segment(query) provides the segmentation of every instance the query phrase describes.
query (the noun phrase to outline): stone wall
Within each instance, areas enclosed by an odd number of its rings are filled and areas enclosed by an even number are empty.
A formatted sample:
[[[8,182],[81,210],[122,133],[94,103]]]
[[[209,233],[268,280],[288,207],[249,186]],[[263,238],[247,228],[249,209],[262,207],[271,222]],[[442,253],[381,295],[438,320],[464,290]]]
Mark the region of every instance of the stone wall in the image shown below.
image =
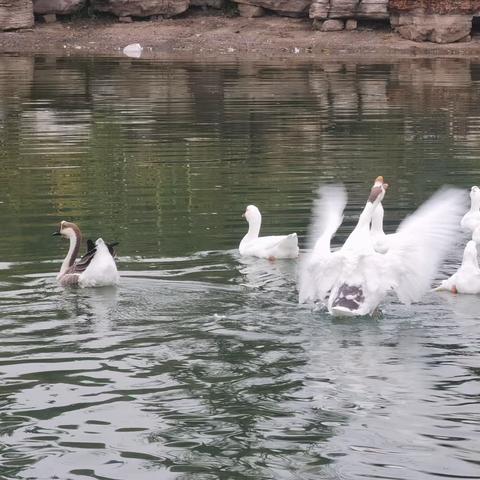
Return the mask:
[[[307,16],[310,6],[311,0],[234,0],[241,5],[248,5],[277,12],[281,15],[290,16]],[[242,9],[240,6],[240,14],[242,14]],[[258,14],[254,16],[261,16]],[[246,16],[251,16],[247,14]]]
[[[33,0],[34,14],[57,14],[62,15],[74,13],[84,7],[86,3],[86,0]]]
[[[106,12],[111,13],[119,17],[146,17],[159,15],[172,16],[185,12],[189,8],[190,0],[90,0],[94,10],[101,12]]]
[[[380,20],[389,21],[394,30],[405,38],[416,41],[428,41],[440,43],[449,43],[459,41],[469,41],[471,32],[473,16],[480,15],[480,0],[229,0],[237,3],[240,15],[247,17],[256,17],[271,11],[284,16],[309,16],[313,21],[314,28],[324,31],[349,30],[357,28],[357,22],[365,20]],[[193,6],[223,8],[225,0],[0,0],[0,30],[27,28],[33,26],[33,13],[44,16],[44,21],[55,21],[55,16],[76,13],[87,5],[92,11],[109,13],[118,17],[122,21],[131,21],[135,18],[146,18],[159,16],[170,17],[181,14]]]
[[[388,0],[313,0],[310,9],[310,17],[317,19],[345,19],[350,18],[363,19],[388,19],[389,15],[388,10]]]
[[[0,0],[0,30],[9,30],[25,28],[29,28],[33,26],[34,22],[32,0]]]
[[[480,0],[390,0],[389,6],[391,26],[403,37],[415,41],[430,41],[438,43],[450,43],[458,41],[469,41],[472,27],[473,14],[480,11]]]
[[[411,12],[415,10],[420,10],[424,13],[429,14],[438,14],[442,15],[451,14],[472,14],[480,10],[480,0],[389,0],[389,8],[391,12],[398,13],[402,13]]]
[[[372,20],[388,20],[389,16],[388,9],[388,0],[313,0],[310,6],[309,13],[310,18],[314,19],[314,24],[315,28],[325,31],[330,31],[346,29],[355,29],[357,26],[357,20],[361,20],[365,19]]]

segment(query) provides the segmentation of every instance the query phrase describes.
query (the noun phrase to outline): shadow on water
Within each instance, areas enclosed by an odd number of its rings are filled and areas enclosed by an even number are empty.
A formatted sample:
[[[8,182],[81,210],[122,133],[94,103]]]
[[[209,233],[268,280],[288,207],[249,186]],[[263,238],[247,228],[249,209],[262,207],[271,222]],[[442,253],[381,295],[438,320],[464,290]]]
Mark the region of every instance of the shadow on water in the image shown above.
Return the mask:
[[[355,222],[372,179],[382,173],[390,185],[385,202],[385,230],[393,232],[399,221],[443,182],[468,187],[479,174],[479,62],[466,59],[409,59],[390,64],[341,62],[288,66],[262,63],[216,65],[103,59],[0,56],[0,218],[0,336],[0,474],[1,478],[236,479],[398,478],[404,480],[430,478],[478,478],[479,391],[477,297],[430,294],[410,308],[389,297],[379,318],[339,320],[297,304],[296,262],[240,258],[236,249],[247,228],[239,216],[251,202],[262,208],[265,235],[297,232],[303,249],[313,192],[319,181],[344,181],[350,194],[345,220],[333,243],[341,244]],[[119,241],[121,283],[116,289],[62,290],[54,278],[68,246],[49,237],[55,224],[64,218],[76,221],[88,237]],[[439,274],[450,275],[461,257],[461,243]]]

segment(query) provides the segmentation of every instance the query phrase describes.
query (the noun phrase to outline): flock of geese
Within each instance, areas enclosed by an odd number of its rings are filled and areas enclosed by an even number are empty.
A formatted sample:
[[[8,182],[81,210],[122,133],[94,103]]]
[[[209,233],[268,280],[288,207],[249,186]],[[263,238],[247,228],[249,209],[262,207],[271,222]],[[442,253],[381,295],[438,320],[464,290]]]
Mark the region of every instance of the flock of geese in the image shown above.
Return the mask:
[[[364,208],[355,227],[340,248],[332,249],[331,240],[343,221],[343,213],[347,203],[347,194],[342,184],[319,186],[312,210],[312,219],[307,238],[308,251],[300,258],[298,280],[299,302],[314,305],[325,305],[330,313],[337,316],[372,315],[390,291],[394,291],[402,303],[416,302],[430,289],[441,263],[457,240],[459,226],[470,233],[472,237],[465,247],[462,264],[456,273],[433,290],[445,290],[455,293],[480,294],[480,271],[477,255],[477,245],[480,241],[480,189],[475,185],[470,191],[471,208],[465,215],[465,196],[462,190],[455,188],[442,188],[414,212],[403,220],[395,233],[386,235],[383,230],[384,209],[382,205],[388,186],[380,175],[375,180]],[[114,285],[119,282],[119,274],[116,266],[114,244],[107,244],[100,237],[95,243],[88,240],[86,253],[77,261],[82,237],[80,230],[74,223],[62,221],[56,234],[69,239],[69,249],[56,278],[61,285],[87,287]],[[270,259],[295,258],[299,256],[298,238],[296,234],[260,237],[262,215],[256,206],[250,204],[243,215],[248,223],[248,231],[239,244],[239,255]]]

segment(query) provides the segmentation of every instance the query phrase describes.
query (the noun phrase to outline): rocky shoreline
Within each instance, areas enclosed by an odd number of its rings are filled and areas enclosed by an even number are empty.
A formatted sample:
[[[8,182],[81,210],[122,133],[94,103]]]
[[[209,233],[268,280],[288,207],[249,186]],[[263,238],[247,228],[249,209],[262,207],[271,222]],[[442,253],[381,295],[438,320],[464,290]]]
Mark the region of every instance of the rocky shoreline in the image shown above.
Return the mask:
[[[480,0],[0,0],[0,52],[29,52],[44,53],[121,55],[124,47],[136,43],[142,57],[164,57],[198,56],[222,60],[226,57],[323,58],[333,55],[340,56],[470,55],[480,55],[480,37],[479,32]]]
[[[312,22],[305,18],[290,18],[273,15],[252,19],[235,16],[231,17],[221,12],[209,13],[198,9],[180,17],[128,23],[121,23],[111,18],[77,19],[64,20],[49,24],[37,24],[35,28],[0,32],[0,53],[38,53],[62,55],[123,55],[122,50],[127,44],[138,43],[143,47],[142,58],[207,58],[211,61],[222,61],[251,58],[296,60],[323,60],[335,57],[353,57],[359,59],[370,57],[443,56],[480,56],[480,36],[474,35],[470,42],[446,44],[421,43],[403,39],[386,25],[364,25],[353,31],[321,32],[312,28]]]
[[[402,38],[419,42],[431,42],[441,44],[470,41],[475,30],[476,20],[480,15],[480,0],[0,0],[0,31],[7,31],[31,28],[42,22],[49,24],[57,22],[57,17],[64,18],[72,15],[92,20],[101,15],[108,15],[117,22],[130,24],[139,21],[153,21],[177,18],[189,17],[194,9],[211,10],[225,16],[227,12],[232,16],[238,16],[249,19],[273,15],[289,18],[308,18],[313,29],[323,32],[354,31],[364,22],[382,22],[391,31],[398,33]],[[201,34],[201,24],[198,29]]]

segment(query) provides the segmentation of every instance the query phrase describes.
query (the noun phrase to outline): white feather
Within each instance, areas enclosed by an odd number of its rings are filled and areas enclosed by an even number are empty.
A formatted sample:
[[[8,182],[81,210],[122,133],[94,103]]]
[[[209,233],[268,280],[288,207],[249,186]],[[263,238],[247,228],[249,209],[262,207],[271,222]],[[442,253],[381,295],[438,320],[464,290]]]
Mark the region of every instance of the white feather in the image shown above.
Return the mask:
[[[313,302],[317,300],[324,301],[335,280],[338,273],[338,264],[340,257],[331,255],[331,239],[343,221],[343,214],[347,201],[347,192],[342,184],[320,186],[317,191],[317,195],[312,208],[312,220],[307,235],[307,245],[311,248],[310,252],[304,255],[300,262],[299,271],[299,303]],[[318,277],[318,272],[323,272],[322,276]]]
[[[80,287],[94,287],[116,285],[119,281],[119,276],[116,264],[103,239],[99,238],[95,244],[96,251],[94,256],[86,270],[79,275],[78,283]]]
[[[395,235],[391,237],[388,252],[382,257],[377,259],[377,267],[384,282],[395,290],[400,300],[405,303],[419,301],[429,288],[438,270],[439,266],[456,240],[459,232],[458,224],[465,207],[465,196],[463,190],[452,188],[443,188],[437,192],[418,209],[401,223]]]

